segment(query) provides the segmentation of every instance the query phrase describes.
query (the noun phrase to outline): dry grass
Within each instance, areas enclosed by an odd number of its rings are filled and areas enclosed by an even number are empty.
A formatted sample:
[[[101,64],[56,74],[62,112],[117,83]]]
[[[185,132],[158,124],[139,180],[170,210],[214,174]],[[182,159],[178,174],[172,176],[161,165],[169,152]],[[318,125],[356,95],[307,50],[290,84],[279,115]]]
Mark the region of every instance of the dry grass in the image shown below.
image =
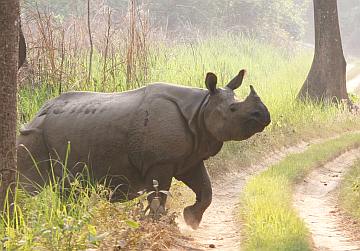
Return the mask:
[[[86,15],[62,17],[57,16],[50,12],[29,6],[24,6],[23,28],[28,48],[28,63],[27,67],[31,73],[25,83],[37,86],[45,84],[58,87],[59,92],[65,89],[76,89],[86,81],[89,88],[101,91],[109,88],[104,86],[111,79],[116,91],[119,86],[118,79],[125,78],[126,90],[140,85],[146,80],[148,73],[148,56],[150,48],[152,31],[149,20],[149,13],[142,6],[137,4],[135,0],[130,0],[129,9],[126,13],[113,9],[97,1],[92,1],[89,7],[89,11]]]

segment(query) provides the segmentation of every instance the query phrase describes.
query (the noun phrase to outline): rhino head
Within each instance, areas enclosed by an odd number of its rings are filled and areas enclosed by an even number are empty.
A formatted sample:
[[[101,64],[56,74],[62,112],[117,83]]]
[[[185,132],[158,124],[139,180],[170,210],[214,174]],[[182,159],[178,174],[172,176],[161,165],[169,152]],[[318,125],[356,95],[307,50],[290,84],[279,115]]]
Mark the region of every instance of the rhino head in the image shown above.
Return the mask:
[[[270,114],[267,108],[250,84],[250,94],[242,101],[238,100],[235,95],[234,90],[240,87],[242,83],[245,74],[245,70],[241,70],[238,75],[234,78],[223,88],[217,88],[217,76],[213,73],[208,73],[205,80],[206,86],[210,93],[208,101],[204,110],[204,122],[207,130],[219,141],[237,140],[238,141],[247,139],[256,133],[263,131],[266,126],[270,124]]]

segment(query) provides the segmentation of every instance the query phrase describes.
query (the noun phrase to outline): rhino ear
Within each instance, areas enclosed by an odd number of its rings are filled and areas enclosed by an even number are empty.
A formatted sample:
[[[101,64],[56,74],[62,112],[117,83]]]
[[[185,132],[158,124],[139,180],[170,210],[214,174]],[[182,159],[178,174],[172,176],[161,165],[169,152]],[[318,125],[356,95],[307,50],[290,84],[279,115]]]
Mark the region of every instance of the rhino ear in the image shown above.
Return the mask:
[[[227,85],[227,87],[231,89],[232,90],[234,90],[240,87],[243,81],[244,76],[246,72],[246,70],[244,69],[242,69],[235,78],[232,79]]]
[[[213,94],[216,92],[217,77],[214,73],[210,72],[208,73],[207,73],[205,81],[206,86],[210,93]]]

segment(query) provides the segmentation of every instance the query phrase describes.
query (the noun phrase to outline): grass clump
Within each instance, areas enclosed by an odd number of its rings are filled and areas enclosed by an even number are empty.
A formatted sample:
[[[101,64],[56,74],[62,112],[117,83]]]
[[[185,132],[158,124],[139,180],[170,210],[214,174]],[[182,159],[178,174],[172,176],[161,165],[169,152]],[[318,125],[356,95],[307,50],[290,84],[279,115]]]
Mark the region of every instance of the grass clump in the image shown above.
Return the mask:
[[[356,219],[360,221],[360,160],[358,160],[352,167],[348,173],[345,176],[341,184],[340,189],[339,199],[341,207],[351,216]]]
[[[314,168],[329,161],[336,156],[348,149],[359,145],[360,139],[360,133],[353,133],[331,140],[310,146],[304,153],[292,154],[287,157],[279,163],[272,166],[267,170],[251,179],[245,187],[241,201],[242,205],[240,211],[243,228],[244,250],[303,250],[311,250],[311,246],[309,237],[309,233],[303,222],[292,207],[292,195],[293,185],[304,178],[306,174]]]
[[[69,180],[53,178],[46,187],[40,188],[37,196],[31,196],[21,189],[19,183],[14,195],[14,201],[11,206],[6,205],[4,212],[0,212],[0,250],[85,250],[89,249],[110,250],[144,250],[148,249],[155,250],[163,250],[176,242],[180,235],[175,223],[175,214],[170,214],[155,221],[149,216],[145,215],[146,194],[130,201],[110,203],[111,191],[100,183],[94,183],[80,175],[72,179],[70,185],[63,185]]]
[[[15,195],[15,201],[12,207],[12,213],[8,211],[0,215],[0,250],[81,250],[98,247],[101,240],[102,240],[109,234],[106,232],[98,231],[97,219],[99,215],[110,212],[109,203],[104,195],[109,192],[101,186],[90,185],[76,179],[71,185],[67,192],[67,196],[63,196],[58,187],[61,187],[61,182],[53,182],[48,186],[44,187],[37,196],[31,196],[20,189],[17,189]],[[130,211],[122,210],[112,216],[118,221],[122,221],[122,228],[130,228],[126,223],[131,220]]]

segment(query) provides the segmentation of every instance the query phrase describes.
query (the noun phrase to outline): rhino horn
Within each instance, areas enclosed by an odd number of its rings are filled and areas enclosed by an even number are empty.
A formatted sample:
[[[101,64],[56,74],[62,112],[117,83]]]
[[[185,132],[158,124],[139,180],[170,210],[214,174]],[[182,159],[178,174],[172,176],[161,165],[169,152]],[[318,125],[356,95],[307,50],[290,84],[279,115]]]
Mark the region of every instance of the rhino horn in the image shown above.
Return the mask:
[[[231,89],[232,90],[234,90],[240,87],[243,81],[244,76],[245,76],[246,71],[247,70],[243,69],[238,73],[238,75],[231,80],[227,85],[227,87]]]
[[[250,86],[250,90],[251,90],[250,94],[255,97],[258,97],[258,95],[255,90],[253,86],[251,84]]]

